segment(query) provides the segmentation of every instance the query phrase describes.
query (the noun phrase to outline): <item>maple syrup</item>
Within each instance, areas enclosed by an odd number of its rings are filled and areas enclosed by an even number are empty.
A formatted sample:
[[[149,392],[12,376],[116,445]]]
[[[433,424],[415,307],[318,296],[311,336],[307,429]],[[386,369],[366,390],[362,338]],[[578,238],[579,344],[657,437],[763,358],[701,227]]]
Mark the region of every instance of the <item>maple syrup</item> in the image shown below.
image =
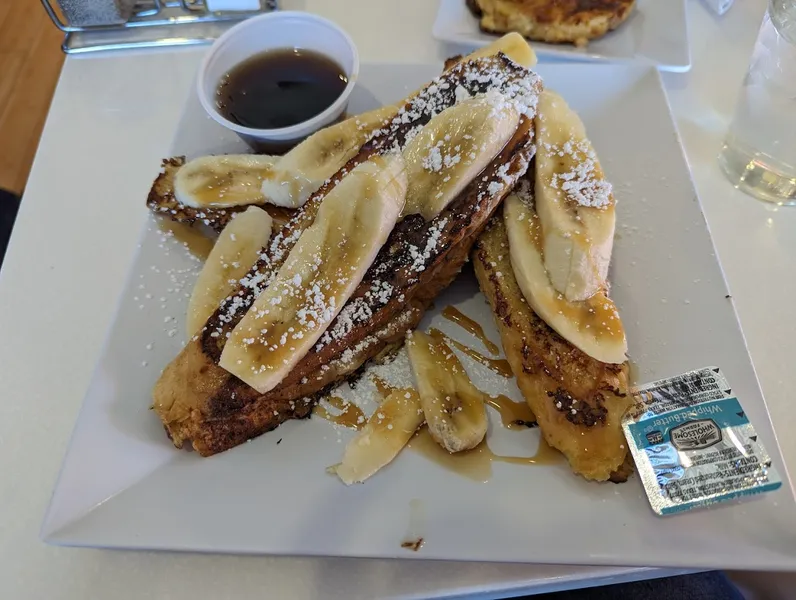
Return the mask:
[[[274,129],[288,127],[301,123],[321,113],[338,99],[348,84],[348,78],[340,65],[324,55],[304,49],[287,48],[264,52],[256,55],[236,66],[220,80],[216,93],[216,104],[222,115],[234,123],[254,129]]]
[[[272,217],[274,228],[280,228],[290,221],[297,211],[295,209],[276,206],[270,204],[266,204],[262,208]]]
[[[485,396],[485,401],[488,405],[497,410],[500,415],[503,426],[509,429],[521,429],[536,426],[536,416],[526,402],[517,402],[501,394],[496,397],[489,396]]]
[[[170,235],[196,257],[202,260],[206,260],[215,243],[215,239],[206,236],[197,228],[184,223],[169,220],[161,217],[158,221],[158,228],[166,234]]]
[[[366,424],[367,420],[363,412],[358,406],[339,397],[335,396],[325,398],[329,405],[341,411],[339,414],[333,414],[325,407],[319,404],[313,409],[313,414],[333,423],[352,429],[361,429]]]
[[[488,339],[481,325],[463,313],[453,306],[448,306],[443,309],[442,314],[444,318],[458,325],[474,336],[478,338],[491,354],[496,355],[500,353],[497,345]]]
[[[381,395],[382,399],[386,399],[390,394],[398,388],[388,383],[383,379],[377,375],[373,375],[372,380],[376,387],[379,394]]]
[[[536,454],[529,457],[501,456],[492,452],[487,443],[486,439],[474,449],[452,454],[440,446],[431,436],[427,427],[423,426],[406,446],[446,469],[471,480],[482,482],[488,481],[492,474],[492,463],[499,462],[529,466],[534,466],[554,464],[562,460],[562,455],[547,444],[541,436]]]
[[[455,347],[471,358],[502,376],[508,378],[514,377],[507,359],[495,359],[484,356],[475,350],[451,338],[436,328],[432,328],[429,333],[434,339]]]

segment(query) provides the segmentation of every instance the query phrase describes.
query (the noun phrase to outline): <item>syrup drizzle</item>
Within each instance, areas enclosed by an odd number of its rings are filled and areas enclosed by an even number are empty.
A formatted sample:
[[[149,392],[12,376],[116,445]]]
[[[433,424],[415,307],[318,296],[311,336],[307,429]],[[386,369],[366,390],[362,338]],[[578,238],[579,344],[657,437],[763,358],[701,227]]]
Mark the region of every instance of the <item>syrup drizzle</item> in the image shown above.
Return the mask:
[[[449,305],[443,309],[442,316],[448,320],[458,325],[464,329],[469,333],[477,337],[492,355],[498,355],[499,351],[498,346],[490,340],[489,340],[480,324],[458,310],[458,308]]]
[[[517,402],[501,394],[496,397],[486,396],[485,401],[488,405],[497,410],[500,415],[503,426],[509,429],[522,429],[536,426],[536,419],[535,415],[526,402]]]
[[[457,474],[472,480],[482,482],[488,481],[492,475],[492,463],[499,462],[527,466],[535,466],[555,464],[562,459],[562,455],[548,445],[541,436],[537,452],[530,457],[501,456],[494,453],[489,447],[485,439],[476,448],[454,454],[449,453],[433,440],[426,426],[423,426],[408,443],[409,448],[442,467]]]
[[[166,234],[170,235],[198,259],[206,260],[215,243],[215,239],[210,238],[202,234],[199,228],[193,227],[187,224],[169,220],[161,217],[158,221],[158,228]]]
[[[366,424],[367,420],[363,412],[358,406],[339,397],[335,396],[325,398],[329,405],[341,411],[339,414],[333,414],[325,407],[319,404],[313,409],[313,414],[333,423],[346,427],[359,430]]]
[[[398,389],[397,387],[390,384],[376,374],[371,377],[375,385],[379,394],[385,399],[394,391]]]
[[[487,367],[503,377],[509,378],[514,377],[507,359],[495,359],[486,357],[475,350],[451,338],[436,328],[432,328],[429,333],[436,340],[453,346],[461,351],[474,360]]]

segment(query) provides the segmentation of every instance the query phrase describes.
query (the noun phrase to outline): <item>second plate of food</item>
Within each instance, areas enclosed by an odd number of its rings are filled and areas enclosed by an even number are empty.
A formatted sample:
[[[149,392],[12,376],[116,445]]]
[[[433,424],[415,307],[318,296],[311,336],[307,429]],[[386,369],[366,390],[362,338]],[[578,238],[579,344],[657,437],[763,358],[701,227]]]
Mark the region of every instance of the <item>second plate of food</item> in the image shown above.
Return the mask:
[[[506,0],[441,0],[432,33],[438,40],[470,47],[481,47],[491,43],[504,31],[514,30],[533,38],[536,32],[548,39],[569,35],[574,42],[548,43],[532,40],[532,46],[540,58],[599,61],[645,60],[664,70],[682,72],[690,70],[691,63],[685,0],[637,0],[633,3],[621,1],[599,3],[602,7],[594,10],[593,3],[576,0],[558,3],[561,10],[551,14],[550,1],[529,2]],[[584,30],[601,32],[606,27],[613,30],[588,41],[579,27],[586,23]]]

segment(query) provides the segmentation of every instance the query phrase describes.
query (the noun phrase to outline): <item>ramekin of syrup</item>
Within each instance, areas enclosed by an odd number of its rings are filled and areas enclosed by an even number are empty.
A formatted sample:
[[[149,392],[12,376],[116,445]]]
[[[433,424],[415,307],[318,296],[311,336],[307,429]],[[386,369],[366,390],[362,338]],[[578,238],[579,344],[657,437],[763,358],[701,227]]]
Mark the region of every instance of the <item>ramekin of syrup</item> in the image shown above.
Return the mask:
[[[204,59],[197,80],[197,89],[201,103],[209,115],[220,124],[234,131],[257,151],[272,153],[283,152],[318,130],[336,121],[343,115],[358,75],[359,63],[357,50],[349,36],[331,21],[309,13],[284,11],[269,13],[243,21],[218,38]]]

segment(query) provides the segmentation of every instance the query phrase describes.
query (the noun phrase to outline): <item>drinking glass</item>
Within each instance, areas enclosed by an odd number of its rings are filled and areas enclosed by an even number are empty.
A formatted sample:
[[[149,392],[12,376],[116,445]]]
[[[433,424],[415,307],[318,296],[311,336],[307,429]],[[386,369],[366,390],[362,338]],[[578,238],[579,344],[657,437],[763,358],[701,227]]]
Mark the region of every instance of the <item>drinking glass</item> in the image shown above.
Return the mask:
[[[769,7],[760,30],[746,77],[743,83],[733,119],[719,158],[719,164],[726,175],[737,188],[759,199],[782,205],[796,205],[796,0],[770,0]]]

